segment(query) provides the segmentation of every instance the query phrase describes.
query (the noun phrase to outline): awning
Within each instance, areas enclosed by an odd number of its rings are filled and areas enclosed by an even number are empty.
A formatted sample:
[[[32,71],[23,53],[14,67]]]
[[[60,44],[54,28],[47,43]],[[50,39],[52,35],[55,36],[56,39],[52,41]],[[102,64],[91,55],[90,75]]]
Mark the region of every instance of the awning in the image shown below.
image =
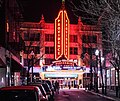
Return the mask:
[[[6,66],[6,65],[2,60],[0,57],[0,68],[5,68]]]
[[[20,72],[24,67],[19,63],[12,58],[11,61],[11,71],[14,72]]]

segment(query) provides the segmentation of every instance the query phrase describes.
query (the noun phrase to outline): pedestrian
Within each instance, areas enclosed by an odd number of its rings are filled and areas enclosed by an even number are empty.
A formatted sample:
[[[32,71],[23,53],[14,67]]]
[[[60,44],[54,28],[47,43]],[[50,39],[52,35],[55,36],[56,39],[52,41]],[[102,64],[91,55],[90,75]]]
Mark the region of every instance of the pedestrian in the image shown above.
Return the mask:
[[[89,89],[88,88],[88,84],[85,85],[85,90]]]
[[[68,84],[69,90],[71,87],[70,82],[69,80]]]
[[[54,91],[56,91],[55,84],[53,80],[52,81],[52,85],[54,89]]]
[[[55,83],[56,92],[59,94],[59,82],[57,80]]]

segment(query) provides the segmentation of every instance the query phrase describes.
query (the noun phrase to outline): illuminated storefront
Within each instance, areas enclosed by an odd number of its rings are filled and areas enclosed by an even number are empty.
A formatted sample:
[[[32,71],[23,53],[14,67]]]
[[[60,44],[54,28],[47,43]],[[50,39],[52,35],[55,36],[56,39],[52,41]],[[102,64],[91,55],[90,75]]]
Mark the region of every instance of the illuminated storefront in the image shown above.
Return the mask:
[[[45,71],[47,72],[44,72],[40,73],[41,78],[44,79],[48,79],[52,81],[57,81],[55,80],[59,81],[60,85],[66,87],[68,86],[68,82],[72,82],[71,83],[72,88],[75,84],[73,83],[76,82],[78,83],[75,85],[78,85],[82,84],[82,82],[84,70],[79,67],[79,69],[72,67],[62,67],[65,69],[63,69],[59,67],[47,67],[49,68]],[[66,86],[63,84],[66,83]]]

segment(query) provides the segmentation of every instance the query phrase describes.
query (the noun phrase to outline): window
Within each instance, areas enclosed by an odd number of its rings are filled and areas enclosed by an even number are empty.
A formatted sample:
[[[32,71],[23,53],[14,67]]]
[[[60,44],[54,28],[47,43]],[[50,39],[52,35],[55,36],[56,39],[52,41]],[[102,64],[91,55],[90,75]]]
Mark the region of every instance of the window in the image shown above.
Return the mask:
[[[78,48],[74,48],[74,54],[77,55],[78,53]]]
[[[96,54],[95,53],[96,48],[89,48],[83,47],[83,54],[87,53],[90,54],[91,54],[92,51],[92,54]]]
[[[97,36],[95,35],[89,36],[91,35],[86,36],[88,35],[83,35],[82,38],[82,42],[85,43],[97,43]]]
[[[50,47],[50,54],[54,54],[54,47]]]
[[[33,50],[35,54],[40,54],[40,48],[41,47],[37,46],[33,48],[35,49]]]
[[[77,35],[74,35],[73,38],[73,42],[77,42]]]
[[[30,34],[30,41],[34,41],[35,36],[34,32],[33,34]]]
[[[45,41],[49,41],[49,34],[45,34]]]
[[[87,43],[86,39],[87,41],[87,39],[86,35],[83,35],[82,37],[82,41],[83,43]]]
[[[54,47],[45,47],[45,54],[54,54]]]
[[[24,33],[24,40],[27,41],[29,40],[29,33]]]
[[[39,41],[40,39],[40,33],[34,33],[28,34],[30,33],[24,33],[24,40],[27,41]]]
[[[83,50],[83,54],[87,53],[87,48],[83,47],[82,52]]]
[[[97,36],[94,35],[93,38],[93,43],[97,43]]]
[[[70,54],[77,55],[78,53],[78,48],[76,47],[70,47]]]
[[[45,41],[52,41],[50,42],[54,41],[54,34],[45,34]]]
[[[92,52],[92,48],[87,48],[88,52],[88,54],[91,54]]]
[[[73,50],[70,46],[70,54],[73,54]]]
[[[49,54],[49,47],[45,47],[45,54]]]
[[[31,66],[32,64],[32,63],[31,59],[27,60],[28,59],[24,59],[24,66],[28,66],[28,60],[30,63]],[[40,61],[39,63],[40,59],[34,59],[34,62],[33,62],[35,66],[39,66],[39,65]]]
[[[50,34],[50,39],[48,40],[53,41],[54,41],[54,35],[52,34]]]
[[[77,35],[70,35],[70,42],[78,42]]]
[[[28,46],[25,46],[24,51],[25,54],[29,53],[28,52]]]
[[[53,59],[47,58],[45,58],[45,64],[47,65],[52,64]]]
[[[37,41],[40,41],[40,33],[36,33],[35,35],[35,39],[33,40]]]
[[[40,54],[40,47],[38,46],[29,46],[31,47],[27,46],[26,45],[24,52],[26,54],[30,54],[32,50],[35,54]]]

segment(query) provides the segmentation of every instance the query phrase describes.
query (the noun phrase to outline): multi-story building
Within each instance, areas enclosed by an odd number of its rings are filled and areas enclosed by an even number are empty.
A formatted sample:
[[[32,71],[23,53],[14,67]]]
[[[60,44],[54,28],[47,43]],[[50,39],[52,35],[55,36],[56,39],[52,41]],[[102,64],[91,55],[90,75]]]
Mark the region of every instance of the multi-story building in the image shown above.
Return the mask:
[[[19,7],[17,2],[15,1],[17,0],[2,0],[0,6],[1,4],[0,11],[2,16],[0,16],[0,48],[0,87],[5,86],[11,86],[13,84],[17,85],[18,81],[20,81],[20,75],[23,68],[23,67],[20,63],[20,51],[22,51],[24,46],[24,42],[21,37],[18,28],[19,30],[19,20],[20,20],[22,15],[21,15]]]
[[[78,82],[79,84],[83,83],[83,75],[84,71],[83,67],[86,67],[86,71],[89,71],[90,54],[94,55],[95,54],[95,50],[97,49],[101,50],[102,48],[101,39],[101,32],[99,26],[95,25],[88,25],[83,23],[80,17],[78,19],[78,23],[76,24],[71,24],[68,16],[65,7],[64,1],[63,0],[62,5],[57,17],[56,18],[54,23],[48,23],[44,20],[44,16],[42,14],[41,20],[38,22],[23,22],[22,21],[20,31],[21,29],[21,34],[25,42],[25,50],[22,58],[22,62],[26,68],[28,65],[28,60],[33,59],[34,63],[35,62],[33,72],[36,73],[40,73],[41,78],[44,79],[56,79],[56,78],[60,80],[61,84],[69,81],[70,79],[73,86],[75,82]],[[32,58],[33,54],[31,56],[30,52],[34,52],[34,58]],[[43,70],[42,72],[39,70]]]

